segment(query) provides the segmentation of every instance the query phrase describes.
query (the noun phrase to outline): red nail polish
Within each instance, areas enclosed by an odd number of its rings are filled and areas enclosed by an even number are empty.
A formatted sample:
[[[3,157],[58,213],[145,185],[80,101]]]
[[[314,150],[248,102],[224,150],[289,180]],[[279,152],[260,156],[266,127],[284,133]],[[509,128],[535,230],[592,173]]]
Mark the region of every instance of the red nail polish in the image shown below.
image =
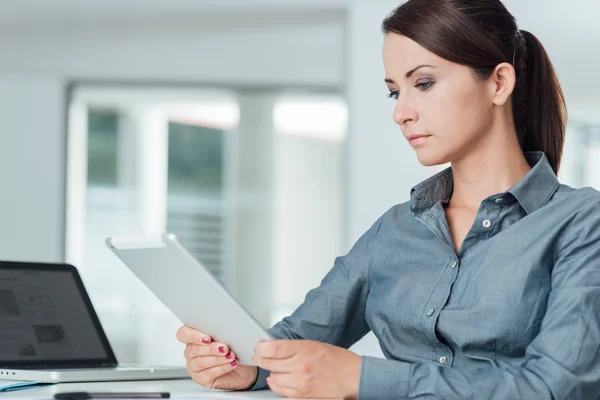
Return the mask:
[[[238,364],[237,360],[235,360],[229,364],[233,367],[234,367],[238,365]]]
[[[229,353],[224,357],[227,359],[231,359],[231,353]]]
[[[220,353],[224,353],[225,352],[224,350],[224,346],[220,346],[218,349]]]
[[[211,343],[210,342],[208,338],[202,338],[202,343],[207,344]]]

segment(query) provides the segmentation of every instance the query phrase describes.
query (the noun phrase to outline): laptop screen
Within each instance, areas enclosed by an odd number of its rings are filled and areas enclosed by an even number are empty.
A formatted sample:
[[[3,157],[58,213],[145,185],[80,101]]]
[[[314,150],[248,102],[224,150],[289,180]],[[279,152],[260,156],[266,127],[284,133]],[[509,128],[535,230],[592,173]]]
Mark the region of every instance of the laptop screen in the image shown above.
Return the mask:
[[[9,262],[0,262],[0,366],[57,366],[107,364],[117,363],[115,357],[103,331],[76,269],[67,264],[48,264]]]

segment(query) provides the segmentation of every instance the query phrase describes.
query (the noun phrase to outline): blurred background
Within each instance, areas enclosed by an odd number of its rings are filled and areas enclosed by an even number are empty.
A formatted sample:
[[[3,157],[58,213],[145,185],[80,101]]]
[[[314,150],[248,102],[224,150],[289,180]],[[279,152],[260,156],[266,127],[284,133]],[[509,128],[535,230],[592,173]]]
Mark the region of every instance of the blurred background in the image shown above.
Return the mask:
[[[174,338],[180,322],[104,247],[105,237],[172,231],[266,328],[294,310],[332,266],[336,256],[345,254],[360,235],[390,206],[408,200],[410,188],[443,167],[423,168],[391,119],[393,105],[383,81],[380,22],[400,1],[304,0],[106,0],[0,1],[0,260],[66,261],[78,267],[120,362],[183,365],[182,347]],[[597,1],[505,0],[521,27],[534,33],[546,47],[560,77],[571,114],[560,180],[574,187],[591,186],[600,189],[600,84],[595,74],[600,68],[600,5]],[[352,348],[362,354],[381,355],[377,342],[371,334]]]

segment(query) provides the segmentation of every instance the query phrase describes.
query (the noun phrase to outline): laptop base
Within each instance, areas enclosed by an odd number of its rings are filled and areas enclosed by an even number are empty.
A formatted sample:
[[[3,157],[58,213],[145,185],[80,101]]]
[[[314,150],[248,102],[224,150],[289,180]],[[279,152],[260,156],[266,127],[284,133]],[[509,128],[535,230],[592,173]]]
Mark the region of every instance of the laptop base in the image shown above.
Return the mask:
[[[190,379],[189,373],[184,368],[172,367],[149,367],[141,366],[139,367],[88,368],[76,369],[54,369],[42,370],[12,369],[0,369],[0,380],[31,381],[50,383],[85,382],[120,381],[156,380],[171,379]]]

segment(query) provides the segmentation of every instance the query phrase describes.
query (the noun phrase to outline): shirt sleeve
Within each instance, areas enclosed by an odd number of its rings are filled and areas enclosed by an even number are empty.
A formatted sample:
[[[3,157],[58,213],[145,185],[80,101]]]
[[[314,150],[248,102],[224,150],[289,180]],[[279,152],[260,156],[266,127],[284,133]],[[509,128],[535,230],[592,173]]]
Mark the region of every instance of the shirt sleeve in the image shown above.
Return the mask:
[[[268,330],[274,339],[314,340],[346,348],[351,346],[370,331],[365,318],[365,308],[368,291],[368,267],[372,240],[380,228],[383,218],[382,216],[373,225],[356,243],[347,255],[336,258],[334,266],[323,279],[319,286],[308,293],[303,303],[290,316],[286,317]],[[262,389],[267,387],[266,379],[270,372],[259,368],[258,378],[251,390]]]
[[[554,399],[586,400],[599,398],[600,390],[600,274],[600,202],[596,201],[583,207],[575,218],[573,229],[558,246],[552,274],[551,290],[548,297],[546,313],[542,321],[539,333],[527,348],[522,362],[514,366],[463,370],[430,363],[411,363],[367,357],[363,357],[359,390],[359,399],[375,399],[379,398],[396,399],[428,398],[459,399]]]

